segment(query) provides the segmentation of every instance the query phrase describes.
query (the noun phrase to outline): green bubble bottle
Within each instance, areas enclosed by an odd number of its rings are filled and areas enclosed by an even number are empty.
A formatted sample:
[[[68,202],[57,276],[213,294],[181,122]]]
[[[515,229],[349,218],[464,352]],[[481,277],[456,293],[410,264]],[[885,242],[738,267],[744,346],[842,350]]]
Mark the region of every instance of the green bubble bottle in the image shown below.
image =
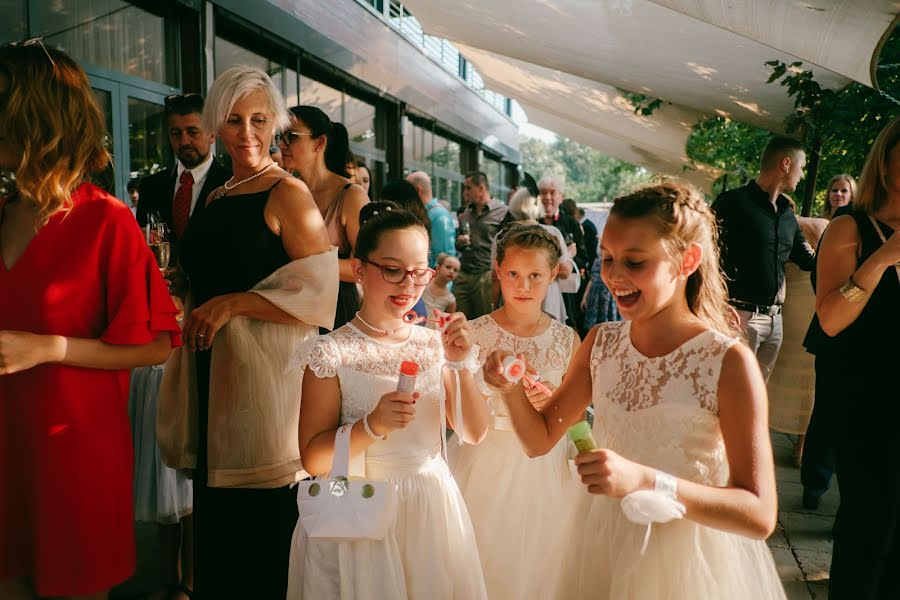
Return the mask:
[[[587,421],[582,421],[568,428],[567,434],[577,448],[579,452],[582,452],[599,449],[592,435],[591,427]]]

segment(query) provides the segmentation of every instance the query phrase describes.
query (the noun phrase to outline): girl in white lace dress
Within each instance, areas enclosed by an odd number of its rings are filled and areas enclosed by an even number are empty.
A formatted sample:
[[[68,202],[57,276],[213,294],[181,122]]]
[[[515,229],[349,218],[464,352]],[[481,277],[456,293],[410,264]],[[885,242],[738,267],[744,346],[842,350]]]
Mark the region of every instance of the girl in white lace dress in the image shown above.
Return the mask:
[[[435,272],[427,267],[428,235],[415,216],[387,203],[373,203],[363,208],[353,267],[364,289],[363,306],[352,321],[328,335],[317,338],[298,352],[300,365],[305,366],[299,432],[303,467],[312,475],[325,474],[331,467],[336,428],[353,423],[350,441],[351,474],[397,483],[399,504],[395,523],[383,540],[336,542],[308,538],[301,522],[295,528],[291,550],[288,599],[435,599],[478,600],[486,597],[475,537],[466,507],[441,453],[443,429],[449,424],[469,443],[479,443],[487,430],[487,401],[476,385],[472,372],[478,370],[470,327],[461,313],[454,314],[443,332],[404,323],[402,316],[414,306]],[[415,394],[396,392],[400,362],[411,361],[420,364]],[[471,370],[459,370],[461,395],[451,369],[458,369],[467,361]],[[463,423],[453,417],[457,401],[462,402]],[[361,463],[361,469],[354,474],[353,462]]]
[[[566,440],[561,440],[544,456],[529,459],[515,435],[506,409],[498,393],[490,392],[491,417],[489,431],[481,445],[450,447],[451,468],[464,497],[474,525],[489,598],[555,599],[563,561],[547,559],[561,556],[568,541],[562,524],[568,520],[583,490],[568,468]],[[512,224],[497,241],[497,269],[505,302],[503,307],[472,322],[475,342],[481,350],[480,362],[484,361],[491,350],[500,349],[523,356],[540,370],[541,380],[551,391],[559,385],[580,340],[573,329],[551,318],[541,310],[543,300],[558,271],[561,252],[557,240],[541,226]],[[533,386],[526,386],[529,398],[538,409],[549,397]]]
[[[626,321],[600,324],[592,330],[577,353],[564,381],[541,413],[535,410],[520,385],[509,385],[499,373],[503,352],[493,353],[484,368],[487,382],[501,389],[515,429],[530,454],[546,454],[593,400],[596,413],[592,432],[601,449],[579,453],[575,461],[588,494],[579,503],[566,557],[562,557],[568,572],[560,598],[685,600],[704,599],[783,599],[784,593],[764,539],[774,530],[777,510],[773,460],[767,426],[767,392],[754,355],[738,339],[737,321],[729,319],[724,282],[719,270],[714,218],[699,192],[675,179],[645,187],[614,201],[601,243],[602,275]],[[646,549],[642,551],[647,527],[627,520],[619,500],[632,492],[656,488],[669,505],[675,500],[687,509],[683,519],[653,524]]]

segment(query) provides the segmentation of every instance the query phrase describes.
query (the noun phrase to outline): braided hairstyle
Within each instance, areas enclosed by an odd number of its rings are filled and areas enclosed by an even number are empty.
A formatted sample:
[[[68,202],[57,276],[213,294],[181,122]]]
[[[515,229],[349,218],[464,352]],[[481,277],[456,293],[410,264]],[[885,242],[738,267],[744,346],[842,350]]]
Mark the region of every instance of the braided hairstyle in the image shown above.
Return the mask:
[[[546,251],[548,261],[552,270],[559,264],[562,254],[557,238],[540,225],[533,224],[529,225],[518,223],[512,223],[502,230],[497,236],[496,251],[497,264],[501,264],[507,251],[512,248],[537,249],[542,249]]]
[[[609,214],[628,219],[649,219],[656,227],[670,258],[680,266],[683,254],[692,244],[698,244],[702,250],[701,261],[696,271],[689,276],[686,285],[686,298],[690,311],[713,329],[730,337],[743,337],[738,323],[733,317],[733,311],[728,304],[728,294],[724,276],[720,268],[718,245],[718,229],[716,220],[702,193],[691,185],[674,178],[662,178],[657,182],[638,187],[630,193],[615,199]]]

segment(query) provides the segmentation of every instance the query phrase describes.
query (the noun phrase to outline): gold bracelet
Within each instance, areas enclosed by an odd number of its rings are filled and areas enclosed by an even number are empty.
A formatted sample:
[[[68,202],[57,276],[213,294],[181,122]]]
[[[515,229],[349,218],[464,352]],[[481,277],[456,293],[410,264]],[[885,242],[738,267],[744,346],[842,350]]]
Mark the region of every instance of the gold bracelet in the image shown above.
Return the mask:
[[[848,302],[855,303],[859,303],[866,297],[867,291],[857,286],[850,278],[843,284],[839,290],[841,294]]]

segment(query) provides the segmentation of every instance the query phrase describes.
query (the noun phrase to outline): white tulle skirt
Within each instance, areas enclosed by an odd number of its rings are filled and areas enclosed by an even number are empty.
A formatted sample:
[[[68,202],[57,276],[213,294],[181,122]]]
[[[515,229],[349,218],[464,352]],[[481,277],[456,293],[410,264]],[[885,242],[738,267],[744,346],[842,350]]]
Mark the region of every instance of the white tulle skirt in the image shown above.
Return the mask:
[[[164,523],[173,524],[192,512],[192,483],[185,472],[172,469],[162,462],[156,436],[157,402],[163,371],[162,365],[136,368],[132,370],[129,395],[129,412],[132,428],[135,455],[134,478],[135,521]]]
[[[710,528],[685,519],[653,525],[645,555],[640,554],[647,527],[630,523],[621,512],[619,500],[596,496],[581,501],[571,529],[572,551],[566,559],[565,590],[557,597],[569,599],[612,600],[691,600],[704,599],[753,600],[784,600],[785,594],[769,550],[765,542]]]
[[[473,522],[489,599],[548,600],[568,598],[560,581],[568,544],[568,525],[574,513],[578,499],[586,494],[584,487],[571,475],[567,462],[566,440],[562,439],[546,456],[528,458],[513,431],[492,428],[480,445],[450,446],[451,469],[464,498]]]
[[[340,599],[347,600],[483,600],[486,595],[474,533],[464,502],[443,458],[436,456],[418,465],[366,464],[367,478],[395,481],[398,485],[399,503],[396,523],[383,541],[334,542],[308,539],[299,520],[293,534],[290,560],[288,600]]]

